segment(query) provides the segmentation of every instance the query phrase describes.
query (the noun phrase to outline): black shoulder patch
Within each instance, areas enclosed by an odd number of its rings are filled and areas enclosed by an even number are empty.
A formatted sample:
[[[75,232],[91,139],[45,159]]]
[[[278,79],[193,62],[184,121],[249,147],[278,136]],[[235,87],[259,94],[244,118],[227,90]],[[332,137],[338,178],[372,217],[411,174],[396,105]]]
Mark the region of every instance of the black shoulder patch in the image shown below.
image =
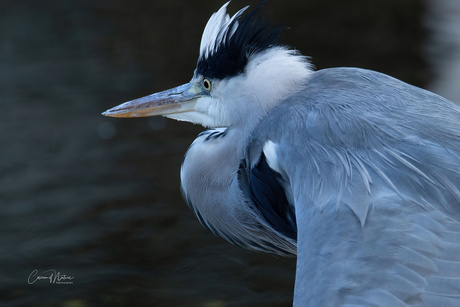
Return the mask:
[[[240,179],[240,188],[249,192],[251,200],[254,205],[255,209],[259,211],[264,218],[275,230],[292,239],[297,240],[297,227],[294,207],[288,202],[285,191],[282,185],[283,179],[281,175],[271,169],[268,164],[263,153],[259,162],[253,169],[246,170],[248,180]],[[239,178],[242,178],[242,168],[245,168],[245,163],[242,162],[239,173]]]
[[[265,2],[264,2],[247,15],[236,19],[226,28],[220,31],[225,31],[221,42],[208,55],[200,56],[197,63],[196,74],[213,79],[223,79],[237,75],[243,72],[249,58],[258,53],[271,47],[280,45],[279,41],[282,31],[286,28],[283,26],[275,26],[268,23],[265,17],[260,11]],[[238,27],[233,34],[230,30],[238,22]]]

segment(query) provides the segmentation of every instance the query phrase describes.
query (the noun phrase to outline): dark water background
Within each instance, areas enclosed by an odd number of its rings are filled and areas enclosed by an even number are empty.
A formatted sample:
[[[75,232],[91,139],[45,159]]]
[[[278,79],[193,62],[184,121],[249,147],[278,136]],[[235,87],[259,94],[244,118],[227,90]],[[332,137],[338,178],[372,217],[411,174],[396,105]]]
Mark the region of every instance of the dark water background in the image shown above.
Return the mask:
[[[75,307],[98,306],[287,306],[291,305],[296,259],[285,259],[243,250],[215,237],[201,226],[181,199],[179,188],[179,171],[183,154],[202,128],[161,118],[139,119],[111,119],[99,115],[102,111],[125,101],[187,82],[192,76],[198,53],[201,34],[208,17],[222,5],[223,1],[164,1],[90,0],[70,1],[0,0],[0,306],[56,306]],[[318,69],[336,66],[356,66],[378,70],[419,86],[427,87],[440,75],[439,70],[428,61],[427,46],[435,33],[427,27],[428,5],[423,1],[410,0],[346,1],[336,0],[282,1],[272,0],[267,7],[270,19],[291,26],[283,40],[310,56]],[[48,268],[73,278],[70,284],[60,284],[41,279],[30,285],[27,278],[36,268],[42,276]],[[231,14],[248,3],[254,5],[259,1],[235,0],[229,5]]]

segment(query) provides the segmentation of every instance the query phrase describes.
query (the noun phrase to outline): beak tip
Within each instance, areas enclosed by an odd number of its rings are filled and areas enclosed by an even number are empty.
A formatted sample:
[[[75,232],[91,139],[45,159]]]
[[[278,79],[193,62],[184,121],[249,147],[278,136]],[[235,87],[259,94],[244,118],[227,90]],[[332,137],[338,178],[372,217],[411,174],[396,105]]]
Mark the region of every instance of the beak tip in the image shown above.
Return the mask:
[[[168,90],[143,97],[126,102],[105,111],[100,114],[104,116],[120,118],[137,117],[145,117],[186,112],[193,110],[194,103],[199,96],[199,94],[189,90],[193,86],[188,83]]]
[[[110,109],[108,110],[107,110],[101,113],[101,115],[108,117],[117,117],[117,113],[116,110]]]

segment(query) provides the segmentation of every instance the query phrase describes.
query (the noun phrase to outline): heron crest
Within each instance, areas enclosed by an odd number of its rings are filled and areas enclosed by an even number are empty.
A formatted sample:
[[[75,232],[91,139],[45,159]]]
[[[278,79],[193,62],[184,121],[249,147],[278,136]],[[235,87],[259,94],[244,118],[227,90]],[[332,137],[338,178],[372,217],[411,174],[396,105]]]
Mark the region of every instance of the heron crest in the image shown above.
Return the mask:
[[[261,11],[263,3],[244,16],[243,13],[247,10],[248,6],[244,7],[231,17],[226,11],[229,1],[215,13],[210,18],[204,30],[201,41],[200,48],[200,53],[195,74],[205,76],[209,78],[224,79],[242,73],[247,63],[252,57],[269,48],[281,45],[279,41],[280,36],[285,27],[269,24]]]

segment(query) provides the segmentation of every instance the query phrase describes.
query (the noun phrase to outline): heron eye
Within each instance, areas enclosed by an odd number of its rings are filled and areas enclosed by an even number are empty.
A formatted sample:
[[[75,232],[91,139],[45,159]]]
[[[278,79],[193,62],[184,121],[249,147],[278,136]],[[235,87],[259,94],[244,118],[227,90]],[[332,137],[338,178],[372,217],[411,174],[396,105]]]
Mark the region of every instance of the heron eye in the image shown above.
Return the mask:
[[[203,81],[203,87],[206,89],[204,90],[211,91],[212,85],[210,80],[206,78],[204,78]]]

